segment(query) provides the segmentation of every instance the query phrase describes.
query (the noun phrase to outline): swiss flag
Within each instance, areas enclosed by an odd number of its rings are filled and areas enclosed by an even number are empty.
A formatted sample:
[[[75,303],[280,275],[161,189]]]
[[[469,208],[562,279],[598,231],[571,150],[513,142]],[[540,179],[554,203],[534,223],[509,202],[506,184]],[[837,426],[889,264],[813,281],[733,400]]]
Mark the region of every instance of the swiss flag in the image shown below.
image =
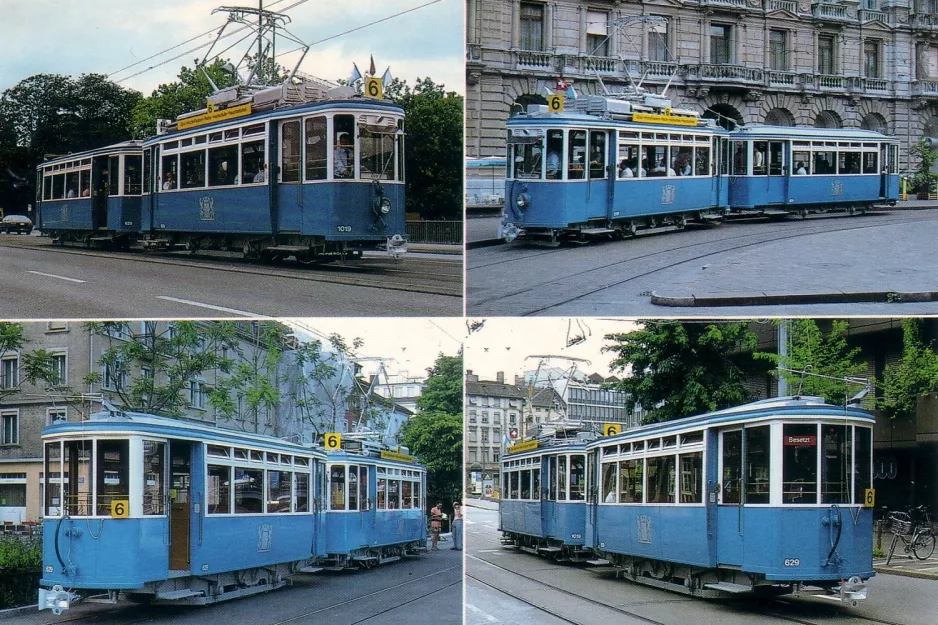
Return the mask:
[[[561,78],[556,79],[556,91],[561,92],[566,91],[569,86],[569,82],[561,77]]]

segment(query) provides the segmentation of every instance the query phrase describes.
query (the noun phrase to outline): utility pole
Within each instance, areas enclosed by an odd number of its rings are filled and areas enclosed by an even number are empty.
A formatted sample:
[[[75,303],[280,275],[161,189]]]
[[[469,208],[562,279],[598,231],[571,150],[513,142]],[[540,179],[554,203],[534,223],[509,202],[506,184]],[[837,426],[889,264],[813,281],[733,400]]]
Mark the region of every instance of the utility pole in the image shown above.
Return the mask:
[[[257,65],[262,64],[262,53],[263,31],[263,0],[259,0],[258,23],[258,48]],[[257,74],[259,81],[264,81],[261,73],[262,68],[257,71]]]
[[[788,328],[789,320],[781,320],[778,326],[778,353],[779,357],[778,374],[778,396],[785,396],[789,395],[787,381],[784,375],[784,361],[788,355],[789,327]]]

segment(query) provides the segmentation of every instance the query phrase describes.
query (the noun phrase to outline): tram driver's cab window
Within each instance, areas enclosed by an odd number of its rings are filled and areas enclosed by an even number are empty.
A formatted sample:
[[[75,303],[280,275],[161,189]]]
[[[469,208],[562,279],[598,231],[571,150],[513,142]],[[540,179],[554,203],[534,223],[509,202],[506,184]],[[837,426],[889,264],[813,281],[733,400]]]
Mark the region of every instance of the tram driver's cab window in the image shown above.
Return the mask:
[[[306,119],[305,124],[305,180],[325,180],[327,176],[327,125],[325,116],[318,116]]]
[[[364,179],[393,180],[395,169],[394,159],[395,151],[394,147],[396,126],[390,121],[390,125],[382,124],[385,118],[374,120],[372,116],[366,116],[370,119],[363,118],[359,125],[360,161],[360,169],[359,176]]]
[[[581,455],[574,455],[570,457],[570,479],[569,484],[570,500],[581,501],[585,499],[585,456]]]
[[[569,132],[567,163],[567,179],[574,180],[579,180],[585,178],[586,153],[587,147],[586,143],[587,139],[587,132],[582,130],[573,130]]]
[[[346,510],[345,485],[345,466],[332,466],[330,470],[330,510]]]
[[[519,179],[540,179],[543,166],[543,151],[541,139],[513,143],[511,147],[512,162],[514,169],[514,178]]]
[[[96,514],[100,516],[111,516],[112,501],[126,501],[129,497],[129,440],[101,440],[97,442],[96,475],[97,493]]]
[[[602,489],[600,494],[602,503],[617,503],[617,463],[604,463],[602,466],[601,475]]]
[[[606,133],[594,131],[590,133],[590,179],[601,179],[606,177]]]
[[[851,469],[853,465],[852,452],[852,428],[841,425],[822,425],[822,444],[821,477],[822,499],[821,503],[828,504],[838,503],[842,504],[849,503],[851,498],[850,485]]]
[[[558,180],[562,178],[563,130],[552,129],[554,130],[548,130],[546,140],[547,149],[546,168],[546,178],[549,180]]]
[[[817,504],[817,425],[784,424],[783,429],[783,504]]]
[[[354,115],[336,115],[333,120],[333,171],[335,179],[344,179],[353,178],[356,167],[355,162],[354,142],[355,124]]]

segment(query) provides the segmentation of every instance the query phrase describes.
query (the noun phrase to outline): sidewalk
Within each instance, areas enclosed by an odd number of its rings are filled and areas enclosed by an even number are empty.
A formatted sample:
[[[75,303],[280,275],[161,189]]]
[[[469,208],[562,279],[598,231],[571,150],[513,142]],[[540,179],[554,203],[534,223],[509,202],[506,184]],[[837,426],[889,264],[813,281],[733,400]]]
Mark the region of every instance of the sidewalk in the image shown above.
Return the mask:
[[[924,579],[938,580],[938,551],[926,560],[910,559],[904,554],[894,554],[889,567],[886,566],[886,558],[874,558],[873,567],[877,574],[887,574]],[[901,546],[897,549],[901,551]]]
[[[407,243],[407,249],[411,252],[419,252],[441,254],[462,255],[464,250],[463,244],[447,244],[425,243]]]
[[[464,500],[464,504],[469,507],[473,507],[490,510],[499,510],[499,503],[497,500],[485,499],[480,499],[466,498]]]

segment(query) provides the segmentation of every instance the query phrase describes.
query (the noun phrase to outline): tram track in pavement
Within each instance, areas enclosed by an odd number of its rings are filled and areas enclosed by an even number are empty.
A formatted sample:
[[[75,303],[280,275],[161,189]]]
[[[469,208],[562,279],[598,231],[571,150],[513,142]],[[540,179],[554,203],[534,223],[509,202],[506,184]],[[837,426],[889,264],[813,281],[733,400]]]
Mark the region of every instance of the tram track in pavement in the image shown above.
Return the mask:
[[[428,266],[428,270],[419,270],[395,265],[392,260],[366,258],[351,264],[321,264],[310,267],[280,263],[265,264],[240,258],[229,258],[204,254],[187,254],[183,257],[181,252],[106,251],[47,245],[24,244],[4,237],[0,242],[0,246],[29,251],[47,252],[111,260],[125,260],[261,276],[269,276],[275,269],[277,277],[309,282],[320,282],[458,297],[462,297],[462,281],[461,262],[446,261],[422,258],[419,264]],[[420,282],[417,277],[433,278],[434,283]],[[458,271],[448,274],[443,270],[455,267]]]
[[[607,289],[620,286],[690,262],[700,261],[709,257],[760,245],[833,231],[816,226],[804,225],[781,232],[777,230],[749,233],[708,241],[700,241],[683,245],[678,245],[609,262],[574,273],[568,273],[535,283],[527,282],[524,288],[502,293],[485,299],[468,301],[470,308],[499,302],[509,298],[538,292],[542,301],[545,290],[565,280],[576,279],[579,284],[587,284],[591,281],[583,278],[589,274],[601,274],[600,286],[577,292],[570,297],[551,302],[547,305],[517,313],[513,316],[531,316],[590,296]],[[631,274],[627,270],[629,265],[638,261],[685,252],[713,246],[719,248],[688,256],[682,256],[679,260]],[[538,253],[467,267],[467,279],[471,293],[472,282],[468,278],[468,272],[500,265],[509,265],[520,260],[530,260],[547,255],[569,252],[572,248],[552,248]],[[909,219],[884,219],[869,223],[853,225],[837,229],[841,232],[912,223]],[[608,275],[624,275],[626,276],[608,282]],[[620,244],[624,241],[609,241],[606,245]],[[735,241],[731,246],[726,244]]]

